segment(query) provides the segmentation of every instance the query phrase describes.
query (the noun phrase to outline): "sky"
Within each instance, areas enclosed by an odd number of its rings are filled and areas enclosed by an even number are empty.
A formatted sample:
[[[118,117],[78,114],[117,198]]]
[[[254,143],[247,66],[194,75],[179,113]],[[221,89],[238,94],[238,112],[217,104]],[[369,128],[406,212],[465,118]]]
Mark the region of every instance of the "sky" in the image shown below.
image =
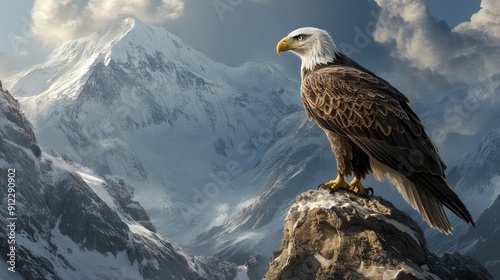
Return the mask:
[[[0,79],[21,69],[43,61],[48,54],[63,41],[80,37],[95,31],[122,13],[131,13],[141,20],[154,25],[165,27],[189,44],[214,60],[230,65],[239,65],[248,61],[263,61],[283,64],[293,73],[298,73],[299,59],[278,57],[275,52],[275,43],[294,29],[305,26],[315,26],[329,31],[339,47],[370,69],[388,72],[394,67],[393,51],[390,46],[391,40],[381,43],[374,39],[373,32],[382,8],[391,8],[391,1],[371,0],[316,0],[312,1],[290,0],[112,0],[105,1],[89,0],[30,0],[16,1],[0,0],[2,2],[0,36]],[[402,5],[422,5],[427,9],[430,15],[450,28],[467,21],[480,9],[481,0],[404,0]],[[482,0],[486,3],[495,0]]]

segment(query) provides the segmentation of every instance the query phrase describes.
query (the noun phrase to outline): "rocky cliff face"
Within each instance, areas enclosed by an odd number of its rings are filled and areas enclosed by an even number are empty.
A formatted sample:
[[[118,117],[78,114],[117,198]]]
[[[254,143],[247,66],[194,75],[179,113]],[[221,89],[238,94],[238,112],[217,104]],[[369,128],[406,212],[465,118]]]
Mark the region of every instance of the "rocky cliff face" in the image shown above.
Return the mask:
[[[286,219],[281,246],[274,254],[264,279],[433,279],[494,279],[478,261],[467,256],[463,256],[457,253],[445,254],[439,257],[428,251],[422,231],[414,221],[404,213],[394,208],[392,204],[378,197],[365,198],[346,192],[338,192],[331,194],[325,191],[309,191],[297,196],[295,204],[291,207]]]

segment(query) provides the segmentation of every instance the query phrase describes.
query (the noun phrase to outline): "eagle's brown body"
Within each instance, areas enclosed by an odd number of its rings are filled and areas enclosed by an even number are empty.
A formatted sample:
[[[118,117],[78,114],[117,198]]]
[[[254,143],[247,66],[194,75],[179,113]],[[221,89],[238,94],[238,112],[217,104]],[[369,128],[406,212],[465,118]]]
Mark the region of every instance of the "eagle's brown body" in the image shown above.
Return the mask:
[[[296,31],[297,35],[286,37],[282,41],[299,37],[304,38],[305,43],[293,45],[289,50],[296,51],[303,61],[301,93],[302,99],[308,118],[315,121],[325,132],[336,158],[340,181],[332,181],[331,185],[344,184],[343,176],[355,176],[355,182],[350,184],[362,187],[360,180],[365,178],[368,174],[374,174],[377,179],[382,180],[387,176],[410,205],[420,212],[427,223],[445,233],[450,233],[452,228],[444,212],[443,204],[465,221],[474,225],[471,215],[459,198],[448,186],[445,180],[446,165],[440,157],[436,148],[427,135],[420,119],[410,107],[408,98],[389,83],[336,50],[329,52],[321,49],[329,46],[328,40],[319,40],[326,37],[321,30],[317,31],[319,38],[306,48],[307,40],[313,40],[317,29],[306,28]],[[311,61],[321,61],[315,64],[307,60],[318,50],[323,50]],[[321,41],[320,47],[313,44]]]

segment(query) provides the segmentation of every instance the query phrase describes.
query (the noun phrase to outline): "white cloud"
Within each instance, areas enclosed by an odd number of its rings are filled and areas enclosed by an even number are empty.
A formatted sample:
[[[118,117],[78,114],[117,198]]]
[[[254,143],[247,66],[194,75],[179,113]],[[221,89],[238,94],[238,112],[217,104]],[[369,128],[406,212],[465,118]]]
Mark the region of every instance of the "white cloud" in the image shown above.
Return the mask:
[[[461,33],[466,33],[470,34],[474,36],[478,39],[486,39],[493,40],[499,42],[500,40],[500,30],[499,26],[500,20],[500,6],[497,0],[483,0],[481,3],[481,9],[475,14],[471,18],[469,22],[465,22],[457,26],[454,31]]]
[[[497,0],[483,0],[481,4],[481,10],[472,16],[470,22],[462,23],[452,30],[444,21],[439,21],[431,16],[428,11],[425,0],[403,0],[399,1],[387,0],[375,0],[381,9],[376,29],[374,33],[374,39],[379,42],[392,45],[392,55],[407,62],[413,67],[423,70],[429,70],[446,78],[451,82],[459,82],[474,83],[483,80],[500,71],[500,44],[500,28],[500,7],[493,2]]]
[[[48,44],[57,44],[63,41],[81,37],[97,30],[111,20],[115,19],[120,14],[132,14],[142,21],[153,24],[158,24],[170,19],[174,19],[182,15],[184,8],[183,0],[109,0],[105,1],[93,0],[35,0],[32,12],[32,25],[30,30],[33,35]]]

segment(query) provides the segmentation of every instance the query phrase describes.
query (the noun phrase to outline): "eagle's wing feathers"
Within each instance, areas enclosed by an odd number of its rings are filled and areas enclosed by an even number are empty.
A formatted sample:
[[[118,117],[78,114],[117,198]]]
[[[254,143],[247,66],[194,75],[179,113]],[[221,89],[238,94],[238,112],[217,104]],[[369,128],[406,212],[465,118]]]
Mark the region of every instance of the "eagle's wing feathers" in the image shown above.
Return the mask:
[[[386,173],[408,203],[420,212],[426,221],[435,227],[447,233],[452,230],[448,220],[443,210],[442,203],[469,223],[473,221],[465,207],[458,197],[447,185],[444,179],[446,166],[439,156],[435,147],[429,139],[420,120],[407,104],[407,98],[384,80],[356,68],[336,66],[329,66],[314,71],[303,79],[301,93],[308,117],[315,120],[322,128],[332,131],[347,138],[361,148],[373,161],[372,170],[380,163],[379,172],[373,171],[379,180]]]
[[[369,142],[375,149],[370,152],[374,153],[373,157],[395,169],[403,168],[409,172],[425,172],[444,177],[445,165],[438,155],[435,147],[428,138],[420,121],[413,112],[407,112],[398,99],[394,98],[395,93],[390,87],[375,77],[357,69],[348,67],[326,67],[318,70],[306,77],[302,83],[301,92],[304,104],[309,117],[316,120],[322,127],[349,138],[355,143],[359,141]],[[401,163],[401,159],[419,159]]]

